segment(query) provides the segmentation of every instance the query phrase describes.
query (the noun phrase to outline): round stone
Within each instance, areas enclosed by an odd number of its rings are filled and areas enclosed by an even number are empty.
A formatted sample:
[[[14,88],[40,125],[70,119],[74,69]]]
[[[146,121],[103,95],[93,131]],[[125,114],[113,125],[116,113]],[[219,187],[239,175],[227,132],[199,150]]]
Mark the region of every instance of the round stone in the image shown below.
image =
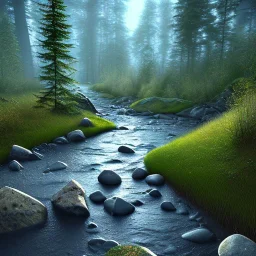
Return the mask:
[[[160,186],[164,184],[165,182],[164,177],[158,174],[152,174],[154,175],[150,175],[146,177],[146,181],[148,185]]]
[[[165,201],[165,203],[164,201],[161,205],[162,210],[167,211],[175,211],[176,209],[174,205],[170,202]]]
[[[136,168],[133,173],[132,176],[133,179],[136,180],[141,180],[145,179],[148,175],[148,172],[145,170],[141,168]]]
[[[94,203],[99,203],[97,204],[103,203],[106,199],[105,195],[100,191],[96,191],[92,193],[89,197]]]
[[[109,185],[113,186],[116,185],[120,185],[122,181],[121,177],[115,172],[110,170],[105,170],[98,176],[98,180],[101,184],[105,185]]]

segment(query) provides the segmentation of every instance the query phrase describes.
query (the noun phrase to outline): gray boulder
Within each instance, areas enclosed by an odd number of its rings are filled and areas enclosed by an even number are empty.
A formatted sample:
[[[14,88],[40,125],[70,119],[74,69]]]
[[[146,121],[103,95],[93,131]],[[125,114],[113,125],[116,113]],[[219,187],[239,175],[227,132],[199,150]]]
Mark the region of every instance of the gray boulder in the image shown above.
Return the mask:
[[[123,216],[131,214],[135,211],[135,207],[131,204],[123,199],[118,197],[113,197],[109,199],[107,199],[104,203],[104,207],[107,212],[113,216]]]
[[[182,238],[189,241],[196,243],[201,243],[201,244],[213,241],[216,237],[215,236],[211,231],[206,228],[200,228],[193,230],[186,233],[182,235]]]
[[[19,161],[14,160],[10,162],[8,166],[10,171],[20,171],[25,168],[18,162]]]
[[[55,207],[69,214],[74,215],[80,216],[89,217],[90,215],[87,205],[85,201],[85,192],[81,185],[77,182],[73,180],[68,183],[68,184],[52,197],[51,201]]]
[[[165,201],[165,203],[164,201],[161,205],[161,209],[165,211],[176,211],[176,209],[174,205],[170,202]]]
[[[12,160],[23,161],[40,160],[44,157],[41,154],[33,152],[27,149],[17,145],[13,145],[11,150],[9,158]]]
[[[205,116],[205,112],[206,110],[204,106],[199,106],[194,108],[193,108],[190,113],[190,116],[193,118],[197,119],[201,119]]]
[[[131,154],[135,153],[135,151],[129,147],[125,146],[120,146],[118,149],[119,152],[122,153]]]
[[[73,142],[80,142],[85,140],[86,138],[84,134],[81,130],[77,130],[73,131],[67,134],[68,141]]]
[[[69,143],[66,137],[62,136],[63,137],[59,137],[55,139],[54,139],[53,143],[58,144],[68,144]]]
[[[60,161],[58,161],[54,163],[47,168],[44,172],[45,173],[47,173],[57,171],[66,169],[68,167],[67,164],[64,163]]]
[[[13,188],[8,187],[4,187],[0,189],[0,234],[7,233],[25,228],[28,228],[37,225],[42,224],[46,221],[47,217],[47,210],[45,206],[40,202],[34,198],[20,191]]]
[[[115,172],[111,170],[104,170],[103,173],[102,171],[98,177],[98,180],[101,184],[106,185],[114,186],[116,185],[120,185],[122,181],[121,177]]]
[[[148,185],[150,185],[159,186],[164,185],[165,182],[164,177],[158,174],[152,174],[154,175],[150,175],[146,177],[146,181]]]
[[[88,243],[89,248],[93,250],[93,251],[100,252],[106,252],[110,250],[112,248],[119,245],[119,243],[113,240],[106,240],[102,238],[93,238],[95,239],[91,239]]]
[[[148,172],[144,169],[140,168],[136,168],[133,173],[132,176],[133,179],[136,180],[141,180],[145,179],[148,175]]]
[[[89,197],[94,203],[100,204],[102,203],[107,199],[105,195],[100,191],[96,191],[92,193]]]
[[[86,118],[85,118],[80,122],[80,126],[87,127],[93,127],[93,124],[90,119]]]
[[[251,256],[256,255],[256,243],[244,236],[239,234],[235,234],[226,238],[220,245],[218,251],[219,256]]]

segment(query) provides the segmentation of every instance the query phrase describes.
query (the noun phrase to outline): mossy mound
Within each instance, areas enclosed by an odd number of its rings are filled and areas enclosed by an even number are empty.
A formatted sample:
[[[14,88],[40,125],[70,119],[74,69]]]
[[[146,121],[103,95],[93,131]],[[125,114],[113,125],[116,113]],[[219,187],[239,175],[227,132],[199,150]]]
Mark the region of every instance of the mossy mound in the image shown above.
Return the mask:
[[[135,246],[128,245],[124,246],[117,246],[113,248],[107,252],[106,256],[156,256],[156,255],[146,248],[138,246]]]
[[[255,83],[254,79],[250,78],[246,78],[243,77],[236,79],[230,84],[230,87],[235,94],[244,94],[242,93],[246,92],[251,89],[255,89]]]
[[[256,151],[254,145],[243,148],[235,144],[235,138],[237,114],[234,110],[221,117],[205,125],[193,132],[151,152],[145,157],[145,164],[148,170],[152,173],[161,173],[175,187],[208,211],[222,223],[237,232],[242,233],[250,237],[256,237],[256,175]]]
[[[155,113],[177,113],[185,109],[189,108],[193,106],[193,102],[176,98],[166,98],[156,97],[152,97],[150,98],[146,98],[133,103],[130,107],[136,111],[139,112],[145,112],[149,111]]]
[[[72,130],[81,129],[87,137],[88,137],[107,131],[114,129],[115,125],[109,121],[101,118],[88,111],[83,111],[77,115],[68,115],[55,113],[46,109],[33,108],[36,103],[36,98],[31,94],[27,94],[20,96],[15,96],[3,95],[7,101],[0,101],[0,163],[4,162],[7,158],[11,149],[12,145],[16,144],[27,148],[31,148],[42,143],[46,142],[46,143],[50,142],[57,137],[65,135]],[[93,127],[79,127],[80,122],[85,117],[89,118],[93,124]]]

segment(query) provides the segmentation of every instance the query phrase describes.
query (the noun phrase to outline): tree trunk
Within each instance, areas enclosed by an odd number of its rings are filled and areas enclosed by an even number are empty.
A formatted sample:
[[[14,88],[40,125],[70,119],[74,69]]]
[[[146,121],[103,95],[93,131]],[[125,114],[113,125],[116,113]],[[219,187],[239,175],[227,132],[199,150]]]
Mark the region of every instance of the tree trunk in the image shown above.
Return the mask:
[[[33,58],[32,57],[31,47],[28,28],[26,18],[25,5],[24,0],[12,0],[14,11],[15,20],[16,34],[18,40],[21,53],[21,57],[23,65],[24,73],[25,77],[29,78],[33,78],[34,76]]]

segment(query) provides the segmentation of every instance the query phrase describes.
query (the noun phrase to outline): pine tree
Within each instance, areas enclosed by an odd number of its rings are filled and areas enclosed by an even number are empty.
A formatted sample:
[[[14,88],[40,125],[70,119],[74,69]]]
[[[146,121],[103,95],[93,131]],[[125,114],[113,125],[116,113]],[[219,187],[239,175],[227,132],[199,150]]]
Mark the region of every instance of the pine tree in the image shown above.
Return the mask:
[[[39,57],[45,65],[42,68],[42,73],[40,76],[40,80],[45,84],[45,88],[38,97],[38,105],[41,107],[48,107],[58,111],[71,112],[75,111],[76,107],[75,96],[68,88],[75,83],[75,82],[72,76],[75,71],[71,64],[76,60],[70,55],[70,49],[73,45],[64,42],[70,39],[70,34],[69,30],[71,26],[67,24],[67,16],[65,13],[66,7],[63,2],[63,0],[48,0],[48,4],[39,4],[43,17],[40,23],[41,24],[40,29],[45,39],[40,41],[43,52],[39,53]]]
[[[3,80],[3,79],[17,77],[17,75],[21,73],[21,65],[19,55],[18,45],[17,40],[14,33],[14,28],[8,16],[2,12],[0,14],[0,79]]]

